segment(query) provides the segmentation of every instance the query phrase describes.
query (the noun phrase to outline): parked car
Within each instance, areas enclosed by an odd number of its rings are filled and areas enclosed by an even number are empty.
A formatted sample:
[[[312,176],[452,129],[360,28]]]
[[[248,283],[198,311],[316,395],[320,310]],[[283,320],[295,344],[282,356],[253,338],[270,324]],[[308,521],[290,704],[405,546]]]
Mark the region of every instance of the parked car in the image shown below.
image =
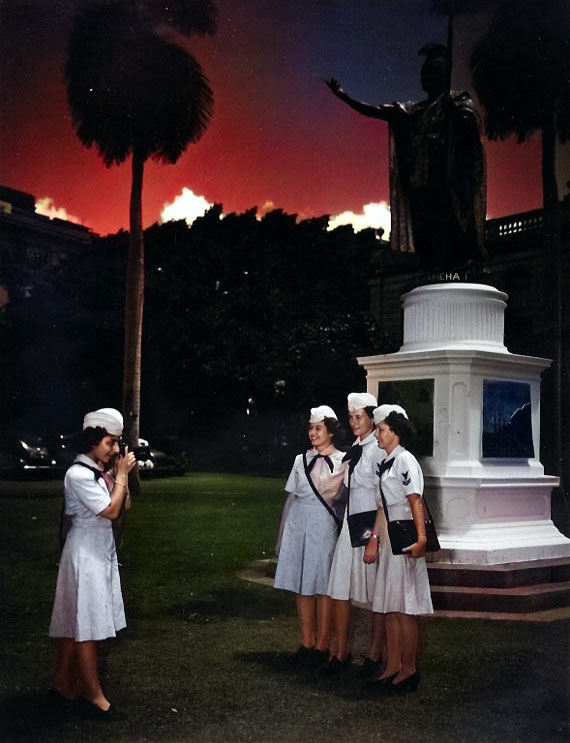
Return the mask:
[[[151,450],[148,441],[141,438],[139,438],[139,446],[134,449],[138,467],[140,474],[154,470],[154,463],[151,456]]]
[[[152,448],[147,440],[139,438],[139,444],[134,450],[140,474],[144,476],[158,476],[181,475],[186,471],[186,466],[182,457],[177,458],[159,450]],[[53,465],[54,474],[62,477],[76,458],[75,439],[75,434],[61,435],[52,441]],[[0,474],[5,471],[3,450],[0,446]],[[13,456],[9,460],[12,462]]]
[[[57,474],[56,460],[48,448],[45,439],[36,435],[27,435],[23,437],[5,435],[0,438],[0,474],[5,477],[47,476],[51,477]]]
[[[185,469],[177,459],[171,455],[159,450],[151,449],[151,457],[154,464],[154,468],[153,472],[154,476],[158,476],[179,475],[184,474]]]
[[[152,448],[147,440],[139,439],[139,446],[136,450],[137,462],[141,476],[156,476],[183,475],[187,468],[181,458],[177,458],[165,452]]]

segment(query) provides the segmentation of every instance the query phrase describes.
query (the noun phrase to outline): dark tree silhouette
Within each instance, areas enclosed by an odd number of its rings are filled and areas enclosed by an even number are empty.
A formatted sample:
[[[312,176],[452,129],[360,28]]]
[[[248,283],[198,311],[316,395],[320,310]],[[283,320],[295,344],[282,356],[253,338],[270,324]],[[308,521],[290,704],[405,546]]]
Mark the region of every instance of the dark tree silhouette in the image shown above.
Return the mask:
[[[472,51],[470,62],[473,83],[478,97],[485,112],[485,127],[487,136],[492,140],[504,139],[514,134],[521,143],[538,131],[543,135],[543,196],[546,208],[559,203],[555,174],[555,141],[566,142],[570,137],[570,46],[568,36],[570,29],[567,3],[549,0],[539,3],[529,0],[508,0],[500,4],[488,34],[477,42]]]
[[[487,34],[474,45],[470,61],[473,84],[485,113],[486,134],[491,140],[504,139],[514,134],[520,143],[539,131],[542,138],[542,165],[544,246],[550,253],[551,274],[549,278],[549,293],[552,304],[552,328],[550,332],[552,354],[554,358],[553,369],[552,431],[554,448],[552,465],[559,476],[563,471],[561,412],[563,408],[561,373],[562,338],[560,236],[559,198],[556,180],[555,161],[556,138],[562,143],[570,139],[570,21],[567,2],[548,0],[538,3],[533,0],[506,0],[498,5],[494,20]]]
[[[212,112],[213,94],[203,70],[187,48],[188,35],[215,33],[217,21],[215,6],[211,0],[172,0],[167,3],[151,0],[116,2],[107,0],[86,5],[76,17],[69,41],[65,74],[68,102],[75,131],[85,147],[97,146],[105,165],[120,164],[132,155],[132,184],[130,206],[130,231],[126,293],[123,380],[123,412],[125,416],[125,433],[130,446],[138,444],[140,408],[141,347],[144,291],[144,244],[141,203],[144,165],[149,158],[174,165],[189,143],[197,142],[205,131]]]
[[[328,217],[297,221],[296,217],[275,209],[258,220],[254,211],[221,217],[221,207],[215,206],[189,228],[183,221],[156,226],[146,230],[148,319],[144,327],[143,368],[153,368],[152,378],[143,391],[144,417],[154,420],[157,437],[167,431],[191,438],[193,456],[206,447],[205,455],[225,461],[255,434],[257,447],[273,457],[280,447],[275,443],[280,433],[303,430],[305,409],[326,399],[340,411],[346,408],[346,391],[364,384],[364,373],[355,360],[358,356],[387,351],[389,340],[369,315],[370,256],[380,247],[375,230],[354,231],[349,226],[327,231]],[[246,467],[245,455],[236,459],[233,466]],[[151,440],[155,432],[145,427]]]

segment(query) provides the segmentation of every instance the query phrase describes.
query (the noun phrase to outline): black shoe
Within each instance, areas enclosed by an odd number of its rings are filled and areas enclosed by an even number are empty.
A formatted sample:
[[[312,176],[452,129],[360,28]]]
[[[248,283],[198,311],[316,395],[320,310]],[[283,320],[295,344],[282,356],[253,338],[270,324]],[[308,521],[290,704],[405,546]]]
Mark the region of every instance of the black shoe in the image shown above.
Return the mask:
[[[379,670],[380,666],[380,661],[373,661],[370,657],[365,657],[364,661],[360,668],[356,674],[356,678],[361,679],[367,679],[371,678],[377,674]]]
[[[420,678],[418,672],[416,672],[397,684],[393,683],[387,685],[390,689],[386,689],[391,693],[397,693],[395,694],[404,693],[415,692],[419,685]]]
[[[66,716],[74,713],[77,708],[76,700],[69,699],[65,697],[53,687],[48,690],[47,699],[49,707],[52,713],[57,716]]]
[[[322,651],[317,649],[313,649],[311,656],[308,662],[308,666],[314,669],[319,669],[327,665],[329,661],[330,656],[328,651]]]
[[[318,671],[318,675],[324,677],[333,677],[345,672],[351,667],[352,660],[350,652],[343,661],[339,660],[336,656],[332,656],[328,663]]]
[[[296,666],[303,666],[307,665],[310,661],[315,649],[306,647],[307,646],[300,645],[297,651],[293,655],[290,659],[292,664]]]
[[[368,679],[366,683],[367,688],[372,689],[370,690],[385,692],[389,687],[393,686],[392,682],[394,678],[399,674],[397,672],[393,674],[384,678]]]
[[[85,699],[83,697],[80,701],[81,706],[80,710],[81,714],[84,718],[109,722],[121,721],[125,719],[124,715],[118,711],[114,705],[112,705],[106,710],[104,710]]]

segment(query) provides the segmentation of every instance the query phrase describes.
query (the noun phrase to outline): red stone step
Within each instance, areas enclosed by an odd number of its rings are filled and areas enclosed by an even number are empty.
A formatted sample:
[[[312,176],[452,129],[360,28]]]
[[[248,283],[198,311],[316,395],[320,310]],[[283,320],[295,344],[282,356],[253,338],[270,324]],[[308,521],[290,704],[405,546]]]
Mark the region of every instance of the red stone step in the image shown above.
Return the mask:
[[[570,618],[570,558],[555,559],[487,566],[453,565],[446,563],[429,563],[428,567],[435,618],[481,618],[495,620],[510,620],[546,622]],[[240,577],[270,586],[273,582],[276,560],[257,560],[239,573]]]
[[[570,557],[522,562],[508,563],[497,565],[457,565],[440,562],[434,562],[428,563],[428,571],[431,586],[455,586],[505,589],[520,586],[528,586],[562,582],[570,580]]]
[[[570,581],[552,583],[538,584],[508,588],[493,588],[473,586],[450,586],[432,585],[431,590],[434,609],[445,611],[504,613],[529,613],[546,611],[570,606]]]

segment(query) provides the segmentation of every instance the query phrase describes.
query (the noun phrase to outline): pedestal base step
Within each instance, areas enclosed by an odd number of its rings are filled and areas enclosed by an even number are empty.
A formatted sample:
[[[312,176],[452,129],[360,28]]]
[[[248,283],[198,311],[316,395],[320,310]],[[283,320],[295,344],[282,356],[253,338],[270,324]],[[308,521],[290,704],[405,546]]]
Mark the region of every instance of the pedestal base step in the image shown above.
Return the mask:
[[[455,618],[549,622],[570,618],[570,558],[488,566],[451,565],[444,563],[429,563],[428,567],[435,618]],[[276,559],[261,559],[253,562],[237,574],[242,579],[269,586],[273,585],[276,563]],[[368,617],[369,612],[355,608],[355,613],[361,612]],[[367,646],[365,642],[363,652]]]
[[[444,563],[429,563],[428,568],[433,604],[436,612],[454,612],[483,614],[520,614],[529,615],[556,610],[565,610],[566,615],[570,617],[570,558],[486,566],[452,565]]]
[[[431,585],[452,586],[468,586],[494,588],[511,588],[519,586],[526,586],[570,580],[570,557],[558,558],[520,562],[514,562],[491,565],[476,565],[454,564],[442,562],[432,562],[428,563],[429,580]]]

